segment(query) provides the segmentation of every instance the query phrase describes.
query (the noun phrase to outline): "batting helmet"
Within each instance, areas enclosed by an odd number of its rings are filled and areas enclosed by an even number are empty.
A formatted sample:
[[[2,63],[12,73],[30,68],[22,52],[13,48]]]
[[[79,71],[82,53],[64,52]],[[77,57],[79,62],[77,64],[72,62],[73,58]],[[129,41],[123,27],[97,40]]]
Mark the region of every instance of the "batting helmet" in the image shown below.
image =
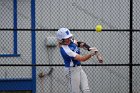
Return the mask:
[[[67,28],[61,28],[57,31],[56,36],[58,40],[60,40],[69,38],[73,36],[70,32],[71,31]]]

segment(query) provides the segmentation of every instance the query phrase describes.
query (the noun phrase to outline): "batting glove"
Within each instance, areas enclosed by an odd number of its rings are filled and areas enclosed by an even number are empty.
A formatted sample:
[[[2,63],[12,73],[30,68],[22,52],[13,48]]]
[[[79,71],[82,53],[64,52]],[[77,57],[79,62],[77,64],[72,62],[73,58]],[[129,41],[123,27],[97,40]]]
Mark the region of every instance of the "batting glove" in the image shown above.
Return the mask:
[[[97,51],[98,52],[97,48],[88,48],[91,50],[91,54],[92,56],[96,55]]]
[[[95,47],[90,48],[88,49],[96,53],[98,52],[98,49]]]

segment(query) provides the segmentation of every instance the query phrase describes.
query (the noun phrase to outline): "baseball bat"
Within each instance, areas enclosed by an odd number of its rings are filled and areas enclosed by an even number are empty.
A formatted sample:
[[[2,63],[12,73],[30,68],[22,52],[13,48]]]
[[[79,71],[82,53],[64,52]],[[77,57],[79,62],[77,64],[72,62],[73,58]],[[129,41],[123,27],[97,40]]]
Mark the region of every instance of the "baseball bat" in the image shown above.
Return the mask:
[[[103,56],[101,55],[102,54],[96,51],[95,53],[97,58],[99,62],[99,63],[103,63]]]
[[[92,49],[94,48],[90,48],[90,50],[92,50],[95,54],[99,62],[99,63],[103,63],[103,57],[100,52],[99,54],[99,51],[93,50]]]

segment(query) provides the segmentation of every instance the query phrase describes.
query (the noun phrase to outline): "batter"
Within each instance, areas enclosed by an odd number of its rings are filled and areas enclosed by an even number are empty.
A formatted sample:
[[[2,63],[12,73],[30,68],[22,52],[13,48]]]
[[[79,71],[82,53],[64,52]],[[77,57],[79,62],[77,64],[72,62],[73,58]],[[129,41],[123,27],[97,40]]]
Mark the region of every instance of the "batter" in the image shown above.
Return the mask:
[[[89,88],[87,76],[85,72],[84,71],[81,66],[81,62],[84,62],[89,59],[96,54],[94,53],[98,51],[97,48],[93,47],[95,48],[90,48],[90,46],[83,42],[77,42],[77,41],[72,39],[72,35],[69,29],[65,28],[61,28],[57,31],[56,36],[59,44],[60,50],[60,52],[64,61],[65,69],[65,74],[69,81],[69,85],[71,93],[80,93],[80,89],[82,92],[83,93],[91,93]],[[91,52],[90,53],[82,56],[81,54],[80,56],[80,49],[78,48],[83,48],[89,51]],[[90,51],[91,49],[93,51]]]

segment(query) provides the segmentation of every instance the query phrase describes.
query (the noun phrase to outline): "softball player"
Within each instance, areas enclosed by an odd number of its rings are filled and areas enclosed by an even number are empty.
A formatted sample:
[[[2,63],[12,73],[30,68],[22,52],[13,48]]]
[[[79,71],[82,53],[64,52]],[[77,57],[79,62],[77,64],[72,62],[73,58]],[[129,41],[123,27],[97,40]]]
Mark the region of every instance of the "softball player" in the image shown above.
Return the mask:
[[[74,35],[71,34],[69,29],[65,28],[61,28],[57,31],[56,36],[59,44],[60,50],[60,52],[64,61],[66,76],[67,77],[69,81],[69,85],[71,90],[71,93],[80,93],[80,88],[83,93],[90,93],[89,85],[88,84],[88,80],[86,74],[83,70],[81,66],[81,62],[84,62],[89,59],[96,54],[94,53],[98,51],[96,48],[89,48],[91,47],[86,44],[87,43],[81,42],[77,42],[77,41],[72,39],[72,36]],[[82,56],[80,55],[80,51],[79,47],[82,48],[86,49],[86,50],[90,51],[90,52],[91,53]],[[89,50],[93,50],[91,51]]]

